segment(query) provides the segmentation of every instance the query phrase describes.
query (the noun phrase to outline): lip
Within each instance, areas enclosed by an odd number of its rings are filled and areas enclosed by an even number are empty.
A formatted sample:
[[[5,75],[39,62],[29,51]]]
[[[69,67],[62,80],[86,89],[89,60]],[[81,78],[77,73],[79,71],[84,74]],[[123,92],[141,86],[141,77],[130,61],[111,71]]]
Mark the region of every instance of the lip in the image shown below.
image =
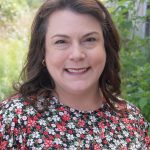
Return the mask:
[[[65,68],[65,71],[70,74],[75,75],[80,75],[85,73],[91,68],[89,67],[84,67],[82,68]]]

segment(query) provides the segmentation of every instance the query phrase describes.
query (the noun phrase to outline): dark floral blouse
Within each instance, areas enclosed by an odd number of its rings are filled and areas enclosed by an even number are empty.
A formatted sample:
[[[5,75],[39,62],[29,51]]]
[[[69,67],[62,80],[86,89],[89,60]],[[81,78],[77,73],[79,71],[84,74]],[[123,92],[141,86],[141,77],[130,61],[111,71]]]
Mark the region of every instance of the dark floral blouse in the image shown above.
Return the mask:
[[[23,98],[15,97],[9,101],[5,101],[1,104],[0,113],[0,150],[66,150],[150,150],[150,140],[148,136],[148,123],[144,119],[137,108],[133,105],[128,103],[127,106],[129,114],[127,113],[122,116],[114,111],[105,103],[97,110],[89,112],[85,112],[73,109],[60,103],[54,96],[49,101],[49,110],[43,113],[39,113],[27,102],[25,102]]]

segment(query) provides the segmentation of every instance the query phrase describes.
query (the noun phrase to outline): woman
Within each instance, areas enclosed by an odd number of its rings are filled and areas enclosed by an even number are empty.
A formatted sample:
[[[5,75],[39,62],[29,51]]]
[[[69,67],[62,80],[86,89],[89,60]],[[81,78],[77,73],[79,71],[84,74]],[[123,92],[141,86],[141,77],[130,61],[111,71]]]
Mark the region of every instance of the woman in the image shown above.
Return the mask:
[[[137,149],[149,150],[148,124],[144,119],[136,107],[119,98],[120,93],[120,79],[119,74],[120,70],[119,63],[119,54],[120,46],[118,33],[106,8],[97,0],[47,0],[40,8],[36,15],[32,28],[30,45],[26,64],[23,70],[23,82],[18,89],[18,94],[17,94],[1,104],[0,119],[0,141],[1,149],[35,149],[39,150],[52,149],[74,150],[78,149],[91,150],[106,150],[110,149],[114,150]]]

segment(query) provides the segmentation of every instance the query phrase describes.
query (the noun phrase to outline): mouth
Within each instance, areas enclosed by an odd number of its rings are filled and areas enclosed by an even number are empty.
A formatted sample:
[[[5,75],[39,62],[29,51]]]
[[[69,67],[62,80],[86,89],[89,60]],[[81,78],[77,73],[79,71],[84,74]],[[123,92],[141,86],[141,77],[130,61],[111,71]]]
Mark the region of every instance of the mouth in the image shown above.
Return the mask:
[[[90,68],[91,67],[85,67],[83,68],[67,68],[64,70],[68,73],[77,75],[80,74],[78,75],[86,73]]]

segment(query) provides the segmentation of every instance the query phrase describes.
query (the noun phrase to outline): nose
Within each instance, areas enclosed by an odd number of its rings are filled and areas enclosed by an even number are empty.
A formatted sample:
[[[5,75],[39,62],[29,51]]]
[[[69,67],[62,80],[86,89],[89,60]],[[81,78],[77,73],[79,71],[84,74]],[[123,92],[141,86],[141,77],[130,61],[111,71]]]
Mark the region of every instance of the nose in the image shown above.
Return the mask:
[[[81,44],[73,44],[70,50],[70,54],[69,58],[70,60],[79,61],[84,60],[84,59],[86,56],[86,54],[84,50],[80,45]]]

